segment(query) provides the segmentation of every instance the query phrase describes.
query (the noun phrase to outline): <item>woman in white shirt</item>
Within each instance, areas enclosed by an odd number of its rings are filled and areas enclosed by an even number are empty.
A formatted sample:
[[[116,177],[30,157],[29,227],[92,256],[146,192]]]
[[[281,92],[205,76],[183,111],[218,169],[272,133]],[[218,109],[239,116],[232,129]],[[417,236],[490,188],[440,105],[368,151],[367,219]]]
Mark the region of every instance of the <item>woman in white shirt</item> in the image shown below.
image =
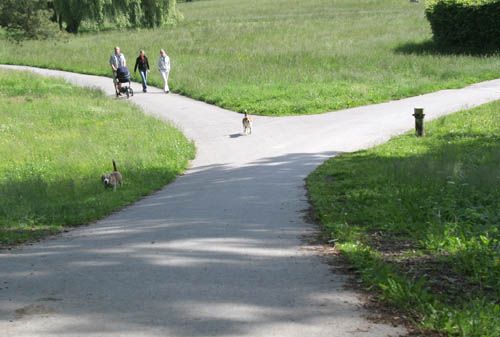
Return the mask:
[[[160,51],[160,56],[158,62],[158,68],[164,82],[164,91],[165,93],[169,93],[168,79],[170,70],[170,61],[169,57],[163,48]]]

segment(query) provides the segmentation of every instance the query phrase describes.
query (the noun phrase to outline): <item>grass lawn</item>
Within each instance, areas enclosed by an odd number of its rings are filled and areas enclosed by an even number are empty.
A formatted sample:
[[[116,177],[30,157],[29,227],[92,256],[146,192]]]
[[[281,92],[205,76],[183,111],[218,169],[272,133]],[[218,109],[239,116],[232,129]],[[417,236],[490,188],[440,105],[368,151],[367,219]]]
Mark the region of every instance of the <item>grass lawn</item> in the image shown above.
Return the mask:
[[[411,133],[396,138],[383,145],[364,151],[339,156],[328,161],[309,176],[307,183],[314,209],[330,239],[336,239],[337,247],[356,267],[361,277],[370,289],[377,289],[382,299],[409,313],[422,327],[446,332],[451,335],[474,337],[500,337],[500,100],[490,104],[439,119],[427,124],[427,137],[417,138]]]
[[[109,214],[167,184],[186,168],[188,162],[194,155],[194,146],[178,131],[165,123],[151,117],[147,117],[135,107],[127,103],[108,98],[98,91],[74,87],[60,80],[39,77],[29,73],[0,70],[0,248],[60,231],[63,227],[84,224]],[[100,180],[101,174],[112,171],[112,159],[116,160],[118,167],[124,177],[124,185],[115,192],[104,189]]]
[[[499,77],[500,55],[480,56],[458,55],[437,52],[429,41],[431,37],[430,27],[424,16],[423,2],[415,3],[399,0],[214,0],[183,3],[177,6],[186,19],[176,26],[153,30],[123,31],[88,33],[70,37],[67,41],[34,41],[16,45],[3,40],[0,52],[0,63],[26,64],[109,76],[108,60],[114,46],[119,44],[132,67],[139,49],[144,48],[152,61],[156,64],[159,48],[166,48],[172,60],[171,86],[174,91],[240,112],[246,109],[253,114],[278,115],[311,114],[416,95],[444,88],[461,87],[471,83]],[[152,82],[160,84],[159,74],[154,70],[151,77]]]

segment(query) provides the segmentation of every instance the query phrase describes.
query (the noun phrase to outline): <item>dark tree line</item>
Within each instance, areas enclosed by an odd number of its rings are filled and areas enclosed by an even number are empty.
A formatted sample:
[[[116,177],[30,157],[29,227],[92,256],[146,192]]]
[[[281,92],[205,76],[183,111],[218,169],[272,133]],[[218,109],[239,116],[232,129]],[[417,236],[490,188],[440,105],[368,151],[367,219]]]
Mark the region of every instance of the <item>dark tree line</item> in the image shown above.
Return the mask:
[[[158,27],[170,22],[175,22],[179,15],[176,10],[176,0],[1,0],[0,5],[0,26],[4,27],[10,35],[26,38],[44,38],[54,34],[57,27],[70,33],[77,33],[83,21],[95,23],[97,27],[102,27],[105,22],[112,23],[118,18],[125,18],[129,27]]]
[[[7,32],[9,37],[16,40],[27,39],[50,38],[58,33],[57,25],[49,20],[51,13],[48,7],[47,1],[41,0],[2,0],[0,3],[0,26],[4,28]]]

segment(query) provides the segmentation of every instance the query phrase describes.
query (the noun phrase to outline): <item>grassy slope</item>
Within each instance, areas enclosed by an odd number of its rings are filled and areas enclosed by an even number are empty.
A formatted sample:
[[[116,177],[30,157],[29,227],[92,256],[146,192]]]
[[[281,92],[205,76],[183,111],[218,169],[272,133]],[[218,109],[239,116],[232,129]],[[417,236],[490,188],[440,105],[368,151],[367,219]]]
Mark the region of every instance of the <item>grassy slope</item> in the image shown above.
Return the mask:
[[[368,284],[379,289],[385,299],[410,312],[424,326],[462,336],[500,336],[500,330],[500,290],[500,122],[500,100],[493,103],[434,121],[427,126],[428,133],[425,138],[417,138],[412,134],[404,135],[376,148],[331,159],[315,171],[307,180],[312,202],[320,220],[331,237],[338,240],[338,247],[359,269],[362,276]]]
[[[500,56],[439,55],[427,49],[425,42],[431,37],[429,25],[424,16],[423,5],[397,0],[254,0],[215,0],[178,4],[186,19],[177,26],[158,30],[149,30],[84,34],[59,43],[48,41],[25,42],[21,47],[7,43],[0,51],[0,63],[19,63],[91,73],[109,75],[107,61],[114,45],[121,46],[130,63],[134,62],[138,49],[144,48],[154,63],[160,48],[165,47],[171,56],[173,68],[171,75],[172,89],[181,93],[239,111],[246,109],[253,113],[274,115],[315,113],[420,94],[443,88],[458,87],[474,82],[499,77]],[[157,72],[153,70],[151,80],[156,83],[160,81]]]
[[[179,131],[168,125],[151,117],[146,117],[136,108],[126,103],[108,99],[101,92],[74,87],[60,80],[38,77],[32,74],[0,70],[0,164],[0,245],[15,243],[60,230],[64,226],[78,225],[100,218],[167,184],[185,169],[188,160],[193,157],[194,148]],[[124,177],[124,187],[115,193],[104,189],[100,181],[101,174],[112,170],[111,159],[115,159]]]

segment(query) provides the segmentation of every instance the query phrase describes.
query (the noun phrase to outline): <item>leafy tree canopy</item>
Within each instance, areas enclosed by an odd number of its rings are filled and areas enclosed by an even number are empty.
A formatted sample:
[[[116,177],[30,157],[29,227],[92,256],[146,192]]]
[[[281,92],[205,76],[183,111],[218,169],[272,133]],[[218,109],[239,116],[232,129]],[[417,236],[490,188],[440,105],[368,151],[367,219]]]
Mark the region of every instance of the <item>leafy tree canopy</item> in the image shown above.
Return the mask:
[[[57,23],[60,29],[72,33],[77,33],[83,21],[95,23],[97,29],[103,26],[104,22],[117,23],[119,18],[129,27],[143,27],[152,28],[175,22],[180,18],[180,14],[176,11],[176,0],[1,0],[0,5],[0,26],[4,27],[10,36],[19,39],[32,39],[49,38],[57,32]]]
[[[51,14],[47,6],[47,1],[41,0],[2,0],[0,3],[0,26],[5,28],[8,37],[17,41],[24,39],[40,39],[53,37],[58,34],[57,26],[50,19]]]
[[[52,4],[55,19],[59,22],[61,29],[65,24],[65,29],[69,32],[73,33],[77,32],[83,20],[87,20],[102,25],[105,19],[111,21],[120,16],[125,16],[128,26],[133,27],[155,27],[162,26],[177,15],[175,5],[177,0],[52,0]]]

